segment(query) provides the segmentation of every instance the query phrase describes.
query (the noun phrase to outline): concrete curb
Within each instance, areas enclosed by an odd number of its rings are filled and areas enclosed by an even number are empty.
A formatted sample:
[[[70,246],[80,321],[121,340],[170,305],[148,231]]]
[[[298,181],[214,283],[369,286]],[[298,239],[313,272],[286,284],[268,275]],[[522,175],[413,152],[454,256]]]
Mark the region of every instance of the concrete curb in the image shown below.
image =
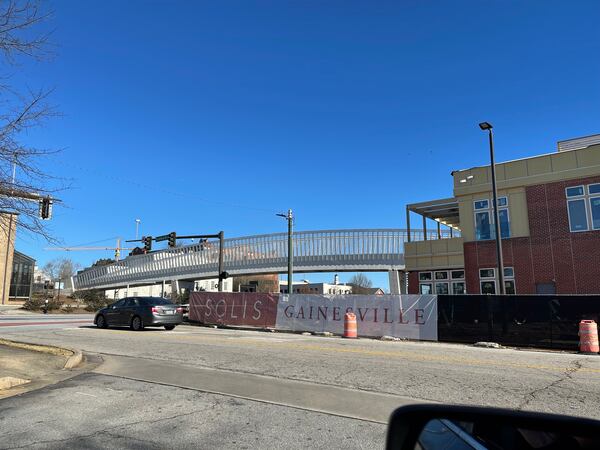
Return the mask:
[[[83,360],[83,354],[82,352],[78,350],[74,350],[72,355],[68,358],[65,364],[63,369],[72,369],[78,366]]]
[[[60,356],[66,356],[67,360],[64,365],[63,369],[72,369],[79,365],[83,360],[83,355],[81,351],[66,348],[44,345],[34,344],[9,340],[5,339],[0,339],[0,345],[17,348]]]

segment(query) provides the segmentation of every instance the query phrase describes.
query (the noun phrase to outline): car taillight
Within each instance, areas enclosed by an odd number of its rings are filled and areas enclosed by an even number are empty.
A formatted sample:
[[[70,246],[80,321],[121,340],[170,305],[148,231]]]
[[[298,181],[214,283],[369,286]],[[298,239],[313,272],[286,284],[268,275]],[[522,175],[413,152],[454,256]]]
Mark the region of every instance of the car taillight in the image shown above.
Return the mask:
[[[178,307],[177,310],[178,313],[182,313],[183,312],[183,308],[182,307]]]
[[[160,308],[156,307],[152,307],[152,313],[160,313],[161,309],[160,311]]]

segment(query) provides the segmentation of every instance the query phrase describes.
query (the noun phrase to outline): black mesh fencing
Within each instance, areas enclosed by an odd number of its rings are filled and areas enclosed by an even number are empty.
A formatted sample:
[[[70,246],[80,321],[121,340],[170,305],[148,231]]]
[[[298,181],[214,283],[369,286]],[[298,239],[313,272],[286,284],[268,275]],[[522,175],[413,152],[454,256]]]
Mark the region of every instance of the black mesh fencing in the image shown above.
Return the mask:
[[[580,320],[587,319],[595,320],[598,324],[600,316],[600,295],[438,295],[438,341],[472,343],[480,341],[496,342],[502,345],[577,350],[579,342],[578,329]]]

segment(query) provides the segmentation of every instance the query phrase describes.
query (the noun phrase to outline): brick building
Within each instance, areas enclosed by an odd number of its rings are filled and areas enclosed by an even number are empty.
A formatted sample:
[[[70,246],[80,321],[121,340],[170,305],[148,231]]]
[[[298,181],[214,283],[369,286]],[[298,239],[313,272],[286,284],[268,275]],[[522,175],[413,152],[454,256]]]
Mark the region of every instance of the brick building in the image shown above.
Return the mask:
[[[496,164],[500,221],[507,293],[530,294],[542,293],[575,294],[600,294],[600,135],[558,142],[558,152]],[[407,205],[407,224],[409,229],[411,214],[421,214],[424,228],[433,220],[439,229],[449,227],[453,232],[452,238],[405,243],[405,254],[410,293],[466,293],[473,294],[498,293],[490,166],[453,171],[455,197]]]

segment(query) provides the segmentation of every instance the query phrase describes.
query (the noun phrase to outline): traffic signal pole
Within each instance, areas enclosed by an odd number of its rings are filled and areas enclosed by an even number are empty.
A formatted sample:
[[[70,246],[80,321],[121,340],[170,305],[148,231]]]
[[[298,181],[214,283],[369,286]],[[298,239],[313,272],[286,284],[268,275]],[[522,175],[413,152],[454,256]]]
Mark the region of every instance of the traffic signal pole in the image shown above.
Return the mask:
[[[223,287],[223,280],[230,276],[224,270],[224,232],[220,231],[218,234],[202,235],[193,235],[177,236],[175,232],[172,232],[167,235],[158,236],[154,239],[150,236],[144,237],[140,240],[128,240],[125,242],[144,242],[146,249],[149,244],[148,252],[151,248],[151,244],[152,240],[159,242],[164,240],[168,240],[169,247],[172,248],[176,246],[176,239],[219,239],[218,273],[218,291],[222,293]]]

